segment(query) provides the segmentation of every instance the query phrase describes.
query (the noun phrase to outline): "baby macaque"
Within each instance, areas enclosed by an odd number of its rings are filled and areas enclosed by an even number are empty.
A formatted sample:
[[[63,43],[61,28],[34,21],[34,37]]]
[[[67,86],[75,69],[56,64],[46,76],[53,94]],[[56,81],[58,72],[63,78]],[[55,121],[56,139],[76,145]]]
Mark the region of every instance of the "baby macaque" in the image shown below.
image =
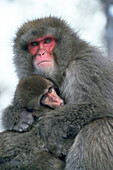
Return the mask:
[[[32,75],[21,81],[17,86],[12,104],[10,107],[10,112],[7,112],[7,109],[3,112],[8,114],[3,114],[3,120],[5,127],[7,130],[23,132],[24,131],[28,131],[28,129],[30,129],[34,121],[34,117],[40,117],[41,113],[43,113],[44,109],[47,109],[48,106],[49,108],[54,109],[57,107],[60,107],[64,105],[64,103],[62,99],[58,96],[59,92],[58,88],[57,87],[53,82],[38,75]],[[38,116],[34,111],[36,110],[40,111],[38,112]],[[45,107],[39,107],[41,106],[47,106]],[[7,121],[10,120],[12,121]]]
[[[53,109],[60,106],[63,106],[63,100],[59,97],[57,93],[58,93],[58,89],[51,81],[44,78],[38,75],[34,75],[22,80],[18,85],[15,94],[14,100],[16,103],[17,104],[19,103],[21,107],[29,111],[33,111],[34,110],[42,105],[47,106]]]

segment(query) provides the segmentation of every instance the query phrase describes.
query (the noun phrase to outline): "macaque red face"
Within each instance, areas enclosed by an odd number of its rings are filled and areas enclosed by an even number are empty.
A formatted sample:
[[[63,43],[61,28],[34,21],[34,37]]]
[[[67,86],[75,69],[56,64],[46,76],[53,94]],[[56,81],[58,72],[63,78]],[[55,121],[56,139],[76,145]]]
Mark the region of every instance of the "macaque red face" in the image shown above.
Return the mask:
[[[63,101],[57,94],[54,88],[52,87],[50,87],[45,95],[42,96],[41,103],[44,105],[46,105],[52,108],[55,108],[59,106],[63,106],[64,105]]]
[[[28,43],[28,49],[30,53],[34,56],[34,64],[36,68],[45,68],[51,66],[55,65],[54,64],[53,50],[56,44],[55,39],[53,36],[44,36],[44,37],[36,39]]]

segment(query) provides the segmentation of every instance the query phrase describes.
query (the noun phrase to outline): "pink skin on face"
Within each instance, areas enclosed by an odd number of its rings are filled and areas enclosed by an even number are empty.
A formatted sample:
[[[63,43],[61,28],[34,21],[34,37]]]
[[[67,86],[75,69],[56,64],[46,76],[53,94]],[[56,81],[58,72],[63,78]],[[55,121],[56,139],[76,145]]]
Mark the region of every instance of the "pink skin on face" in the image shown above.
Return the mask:
[[[39,68],[42,67],[40,68],[47,67],[53,65],[54,61],[53,54],[53,50],[56,44],[55,39],[53,36],[44,36],[44,37],[36,39],[28,43],[28,49],[30,53],[34,56],[35,56],[34,62],[35,66]]]
[[[57,94],[54,88],[51,88],[51,91],[48,91],[45,95],[45,97],[46,98],[42,99],[42,104],[50,106],[51,108],[55,108],[61,106],[65,105],[64,104],[63,101]]]

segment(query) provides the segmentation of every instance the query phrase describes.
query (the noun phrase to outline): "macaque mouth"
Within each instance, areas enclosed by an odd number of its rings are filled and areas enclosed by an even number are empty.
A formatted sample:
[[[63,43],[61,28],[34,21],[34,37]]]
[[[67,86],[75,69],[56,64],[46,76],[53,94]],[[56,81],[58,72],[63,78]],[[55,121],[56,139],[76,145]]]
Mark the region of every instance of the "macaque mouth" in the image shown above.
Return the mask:
[[[37,66],[41,64],[47,64],[45,63],[50,64],[53,62],[51,61],[42,61],[38,63],[37,62]]]

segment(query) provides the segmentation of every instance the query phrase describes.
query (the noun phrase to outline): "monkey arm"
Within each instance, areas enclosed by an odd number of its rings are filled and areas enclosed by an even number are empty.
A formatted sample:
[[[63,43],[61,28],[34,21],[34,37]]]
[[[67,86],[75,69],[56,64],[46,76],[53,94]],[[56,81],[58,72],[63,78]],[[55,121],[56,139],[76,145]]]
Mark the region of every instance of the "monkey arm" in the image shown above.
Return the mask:
[[[66,155],[68,150],[70,147],[71,146],[67,146],[67,152],[66,150],[64,154],[64,145],[67,140],[71,140],[74,139],[77,134],[82,128],[83,126],[87,124],[93,120],[106,116],[111,116],[112,112],[112,109],[111,112],[107,110],[107,107],[103,106],[98,106],[91,104],[80,104],[76,105],[72,104],[74,105],[66,105],[60,109],[54,110],[52,112],[48,112],[46,117],[41,118],[39,124],[38,129],[40,132],[41,137],[45,140],[45,143],[47,143],[47,147],[49,151],[53,153],[57,156],[59,157],[63,155],[62,154]]]

